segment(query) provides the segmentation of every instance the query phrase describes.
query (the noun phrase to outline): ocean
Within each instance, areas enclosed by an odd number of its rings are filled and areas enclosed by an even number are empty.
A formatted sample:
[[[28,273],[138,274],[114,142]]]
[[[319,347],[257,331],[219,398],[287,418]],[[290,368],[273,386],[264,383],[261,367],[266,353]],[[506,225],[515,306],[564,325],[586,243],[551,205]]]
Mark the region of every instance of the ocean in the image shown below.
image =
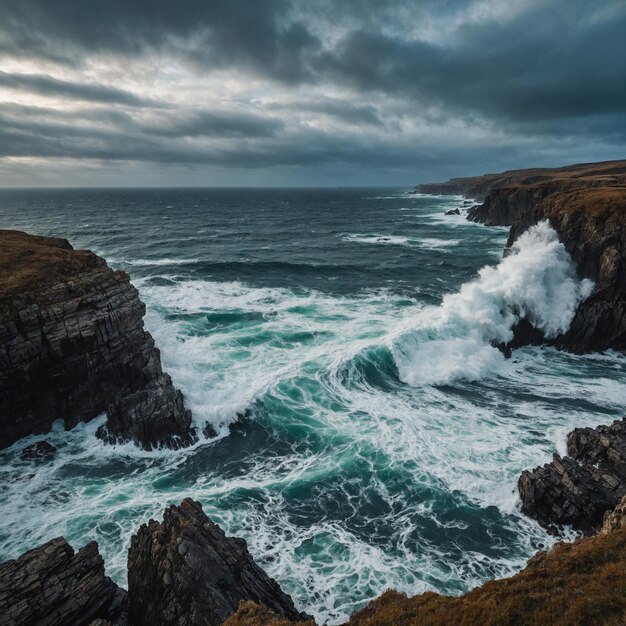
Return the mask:
[[[191,495],[227,533],[244,537],[254,558],[292,595],[298,607],[333,625],[389,587],[413,594],[428,590],[457,595],[489,579],[516,573],[534,553],[555,540],[521,513],[516,484],[520,473],[565,452],[565,434],[575,427],[607,423],[623,415],[626,402],[626,357],[613,353],[577,356],[542,347],[519,348],[508,360],[491,343],[506,340],[517,315],[523,313],[550,335],[566,330],[577,304],[592,287],[577,277],[570,258],[547,223],[525,234],[512,254],[502,258],[508,229],[481,226],[444,211],[464,205],[462,198],[410,195],[407,189],[0,190],[0,227],[64,237],[105,257],[111,267],[127,271],[147,306],[146,325],[160,347],[164,367],[182,392],[198,426],[211,421],[220,436],[185,450],[142,452],[130,444],[110,448],[93,436],[104,416],[65,433],[61,427],[47,435],[23,439],[0,453],[0,562],[62,534],[76,547],[97,540],[109,575],[120,584],[126,584],[126,552],[133,532],[152,516],[160,520],[164,507]],[[43,438],[60,448],[54,459],[44,462],[21,460],[21,449]]]

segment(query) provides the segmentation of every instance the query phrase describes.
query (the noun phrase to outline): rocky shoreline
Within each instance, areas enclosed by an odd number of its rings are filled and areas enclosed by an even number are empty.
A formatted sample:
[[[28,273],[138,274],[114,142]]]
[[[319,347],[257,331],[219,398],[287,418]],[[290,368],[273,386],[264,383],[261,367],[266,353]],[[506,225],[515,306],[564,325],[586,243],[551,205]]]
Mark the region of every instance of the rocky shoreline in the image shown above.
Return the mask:
[[[51,624],[81,626],[287,626],[317,626],[313,619],[295,607],[291,598],[255,564],[243,540],[228,536],[204,514],[200,504],[190,499],[165,510],[163,522],[152,520],[141,526],[131,541],[128,560],[128,593],[105,576],[103,561],[95,541],[76,552],[60,537],[0,566],[0,625]],[[535,555],[524,570],[512,577],[490,582],[460,597],[449,597],[430,592],[412,597],[390,590],[353,615],[344,626],[432,625],[571,624],[620,624],[626,609],[626,496],[613,511],[606,513],[600,535],[557,544],[552,550]]]
[[[27,435],[48,432],[54,420],[62,418],[67,428],[106,412],[107,420],[97,435],[107,443],[132,441],[144,449],[187,446],[198,440],[181,393],[161,367],[160,354],[143,323],[145,308],[127,274],[111,270],[103,259],[90,252],[74,250],[67,241],[0,230],[0,277],[5,285],[0,298],[0,448]],[[229,537],[205,515],[200,504],[190,499],[166,509],[162,523],[151,519],[132,537],[128,560],[128,592],[108,579],[95,541],[76,552],[61,536],[0,566],[0,624],[72,624],[88,626],[200,625],[255,626],[315,625],[314,619],[295,608],[292,599],[255,563],[242,539]],[[429,592],[412,598],[390,590],[351,617],[346,626],[457,624],[622,624],[626,607],[626,418],[609,425],[571,431],[567,443],[568,455],[521,475],[518,486],[524,512],[556,535],[567,525],[591,535],[534,556],[523,571],[508,579],[492,581],[456,599]],[[508,248],[529,226],[548,219],[572,256],[580,275],[594,280],[594,292],[579,307],[568,332],[549,342],[524,319],[519,323],[509,349],[531,343],[549,343],[574,353],[626,348],[626,161],[547,170],[525,170],[418,186],[417,193],[462,194],[485,202],[468,210],[468,218],[489,224],[511,225]],[[53,447],[41,442],[22,451],[36,458],[54,454]]]
[[[169,375],[162,370],[159,351],[152,337],[144,328],[145,307],[125,272],[111,270],[103,259],[89,251],[74,250],[67,240],[31,235],[15,231],[0,231],[0,280],[3,286],[0,296],[0,448],[6,447],[24,436],[48,432],[55,420],[62,419],[67,429],[106,412],[108,421],[97,433],[107,443],[132,441],[146,450],[163,446],[174,448],[188,446],[198,439],[191,422],[191,412],[186,409],[181,392],[175,388]]]

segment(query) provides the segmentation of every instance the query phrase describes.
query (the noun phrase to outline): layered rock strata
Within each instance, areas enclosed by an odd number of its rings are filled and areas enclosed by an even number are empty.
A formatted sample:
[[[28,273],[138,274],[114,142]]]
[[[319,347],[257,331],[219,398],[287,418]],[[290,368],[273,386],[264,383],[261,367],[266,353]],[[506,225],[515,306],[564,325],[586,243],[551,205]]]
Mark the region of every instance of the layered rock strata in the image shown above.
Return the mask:
[[[545,527],[555,530],[555,526],[569,525],[586,533],[596,532],[601,528],[605,513],[615,508],[626,493],[626,418],[610,425],[594,428],[577,428],[568,435],[567,442],[568,456],[562,457],[555,455],[551,463],[522,473],[518,485],[524,511]]]
[[[483,203],[468,210],[468,219],[486,224],[511,226],[507,248],[526,230],[541,221],[549,221],[575,262],[580,276],[594,281],[595,287],[592,295],[579,305],[568,332],[547,342],[541,333],[525,323],[514,329],[514,339],[504,350],[528,344],[550,343],[559,348],[578,353],[611,349],[626,351],[626,223],[626,160],[591,164],[583,164],[554,169],[521,170],[464,179],[454,179],[442,185],[457,184],[463,193],[485,198]],[[419,190],[432,188],[420,185]]]
[[[264,605],[283,618],[290,620],[305,619],[309,617],[297,611],[291,598],[254,561],[248,551],[244,540],[234,537],[226,537],[223,531],[204,514],[200,504],[187,498],[180,506],[172,506],[165,510],[163,523],[152,520],[141,527],[130,543],[128,567],[129,597],[129,620],[135,626],[151,626],[158,623],[162,626],[217,626],[237,611],[241,601],[251,600]]]
[[[34,236],[15,231],[0,231],[0,412],[0,449],[25,436],[49,431],[54,420],[61,418],[69,429],[82,420],[89,420],[106,411],[109,420],[98,435],[110,442],[133,440],[146,450],[160,446],[178,447],[189,445],[196,439],[189,411],[185,409],[181,392],[175,389],[169,376],[162,371],[159,352],[150,334],[144,330],[145,307],[125,272],[111,270],[103,259],[89,251],[74,250],[66,240]]]
[[[0,565],[0,625],[12,626],[36,624],[50,626],[78,626],[87,625],[98,618],[117,626],[126,625],[127,594],[104,575],[104,564],[95,542],[90,543],[76,553],[64,538],[57,538],[24,554],[16,560],[9,561]]]

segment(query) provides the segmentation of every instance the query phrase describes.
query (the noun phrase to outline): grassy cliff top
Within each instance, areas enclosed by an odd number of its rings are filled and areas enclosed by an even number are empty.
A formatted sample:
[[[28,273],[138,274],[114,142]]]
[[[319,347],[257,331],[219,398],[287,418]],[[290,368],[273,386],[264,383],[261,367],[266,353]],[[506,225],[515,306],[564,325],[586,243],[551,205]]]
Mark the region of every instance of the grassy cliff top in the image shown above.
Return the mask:
[[[30,235],[21,231],[0,230],[0,300],[10,299],[21,292],[26,292],[41,286],[61,282],[75,277],[84,271],[105,266],[105,262],[92,252],[84,250],[74,250],[66,239]]]

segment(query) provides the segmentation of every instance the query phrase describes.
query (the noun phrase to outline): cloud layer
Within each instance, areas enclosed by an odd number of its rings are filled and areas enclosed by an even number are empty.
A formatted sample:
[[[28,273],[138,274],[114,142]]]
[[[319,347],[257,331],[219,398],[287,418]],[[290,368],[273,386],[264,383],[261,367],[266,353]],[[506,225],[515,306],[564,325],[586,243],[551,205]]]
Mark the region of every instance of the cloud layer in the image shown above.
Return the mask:
[[[94,4],[69,0],[22,0],[0,3],[0,185],[51,184],[63,173],[63,184],[84,184],[96,174],[99,184],[304,184],[400,184],[518,166],[552,164],[624,157],[626,142],[626,4],[621,0],[520,0],[508,2],[489,0],[394,1],[388,0],[263,0],[108,1]]]

